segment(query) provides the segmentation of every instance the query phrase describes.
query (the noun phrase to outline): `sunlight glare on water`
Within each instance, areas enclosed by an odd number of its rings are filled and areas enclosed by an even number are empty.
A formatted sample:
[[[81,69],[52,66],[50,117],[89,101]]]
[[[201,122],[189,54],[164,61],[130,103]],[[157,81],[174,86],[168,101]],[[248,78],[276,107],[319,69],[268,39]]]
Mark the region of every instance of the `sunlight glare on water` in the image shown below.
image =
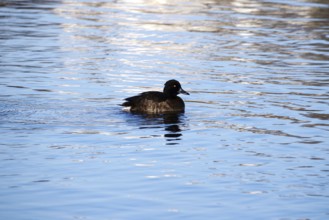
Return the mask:
[[[185,1],[149,0],[129,1],[40,1],[15,0],[0,2],[0,129],[2,137],[0,143],[0,219],[219,219],[300,219],[328,219],[328,183],[329,57],[329,6],[326,0],[270,1],[234,0],[230,1],[202,0]],[[184,114],[157,115],[132,114],[121,109],[123,99],[145,91],[162,91],[164,82],[175,77],[190,96],[181,95],[187,108]]]

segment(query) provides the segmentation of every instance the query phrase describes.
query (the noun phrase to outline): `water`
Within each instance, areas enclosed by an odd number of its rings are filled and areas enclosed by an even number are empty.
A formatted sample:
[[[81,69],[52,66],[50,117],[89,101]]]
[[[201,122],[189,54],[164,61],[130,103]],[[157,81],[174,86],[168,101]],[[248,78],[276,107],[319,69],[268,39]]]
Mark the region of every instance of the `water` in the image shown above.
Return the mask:
[[[223,1],[164,1],[32,1],[1,1],[0,6],[0,128],[1,132],[0,149],[0,215],[2,219],[198,219],[328,219],[329,185],[328,176],[329,86],[329,6],[326,0],[308,1],[247,1],[243,0]],[[182,96],[186,103],[186,113],[178,115],[150,116],[134,115],[123,111],[119,105],[124,98],[149,90],[161,90],[165,81],[174,77],[191,96]]]

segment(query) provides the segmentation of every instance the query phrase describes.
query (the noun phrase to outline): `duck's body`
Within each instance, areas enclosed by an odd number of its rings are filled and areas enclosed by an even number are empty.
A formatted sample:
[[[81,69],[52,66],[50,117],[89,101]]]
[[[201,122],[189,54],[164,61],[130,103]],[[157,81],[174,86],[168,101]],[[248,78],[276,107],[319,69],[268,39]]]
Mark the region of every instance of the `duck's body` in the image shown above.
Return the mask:
[[[122,106],[129,107],[131,112],[142,113],[152,114],[173,113],[180,113],[185,111],[185,106],[184,102],[181,98],[177,96],[179,93],[190,94],[182,89],[180,83],[175,80],[170,80],[165,83],[164,91],[160,92],[154,91],[144,92],[136,96],[134,96],[124,99],[127,101],[122,104]]]

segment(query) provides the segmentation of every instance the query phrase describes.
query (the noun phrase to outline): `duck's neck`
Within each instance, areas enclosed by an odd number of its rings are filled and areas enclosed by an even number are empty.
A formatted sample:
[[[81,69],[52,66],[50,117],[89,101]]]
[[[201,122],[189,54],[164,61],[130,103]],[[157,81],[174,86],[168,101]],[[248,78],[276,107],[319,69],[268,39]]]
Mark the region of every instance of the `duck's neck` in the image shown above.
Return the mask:
[[[177,94],[173,93],[166,92],[164,91],[165,96],[172,99],[177,97]]]
[[[173,98],[177,97],[178,93],[177,95],[177,92],[172,91],[169,89],[164,89],[163,92],[168,98]]]

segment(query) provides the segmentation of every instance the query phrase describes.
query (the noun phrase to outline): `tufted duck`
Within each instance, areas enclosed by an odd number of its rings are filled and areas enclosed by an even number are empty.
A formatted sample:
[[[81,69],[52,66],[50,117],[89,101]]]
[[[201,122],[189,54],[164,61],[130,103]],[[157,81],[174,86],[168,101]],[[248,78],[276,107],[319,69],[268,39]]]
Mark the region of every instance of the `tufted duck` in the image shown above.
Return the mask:
[[[144,92],[136,96],[134,96],[124,99],[127,101],[122,104],[122,106],[129,107],[131,112],[138,113],[158,114],[165,113],[179,113],[184,112],[185,106],[184,102],[181,98],[177,96],[180,93],[184,94],[189,95],[189,93],[183,90],[179,82],[173,79],[166,82],[164,87],[163,92],[159,92],[155,91]]]

